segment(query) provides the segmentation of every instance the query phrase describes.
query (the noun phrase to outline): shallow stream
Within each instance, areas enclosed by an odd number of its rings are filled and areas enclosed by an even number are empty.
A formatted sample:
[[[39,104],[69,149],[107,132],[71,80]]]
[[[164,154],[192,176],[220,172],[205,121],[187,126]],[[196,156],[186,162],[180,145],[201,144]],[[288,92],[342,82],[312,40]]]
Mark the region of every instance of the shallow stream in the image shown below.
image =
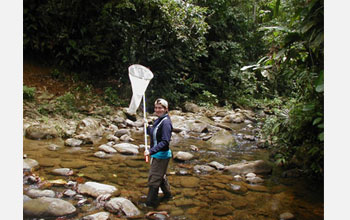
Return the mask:
[[[255,141],[244,140],[242,135],[253,133],[242,126],[234,128],[234,135],[238,144],[236,146],[216,147],[209,146],[205,141],[193,139],[185,139],[172,143],[171,148],[173,152],[182,151],[190,152],[194,155],[194,159],[184,162],[171,160],[168,169],[168,177],[174,197],[169,201],[161,203],[157,210],[162,211],[167,211],[173,219],[280,219],[280,214],[288,212],[294,215],[294,219],[323,219],[323,190],[322,186],[317,187],[305,179],[299,178],[282,178],[278,168],[274,167],[272,174],[266,175],[259,175],[265,182],[254,185],[235,180],[231,173],[216,170],[210,173],[196,172],[192,168],[196,165],[204,165],[214,161],[227,165],[238,163],[244,160],[249,161],[261,159],[268,160],[268,152],[263,149],[257,149]],[[106,159],[97,158],[94,155],[99,145],[107,143],[107,140],[102,139],[93,145],[85,145],[80,148],[65,147],[63,140],[58,138],[47,140],[31,140],[24,137],[23,152],[29,158],[37,160],[41,167],[35,171],[40,177],[46,180],[53,180],[62,179],[66,181],[92,181],[112,185],[119,189],[122,197],[128,198],[145,214],[152,209],[144,207],[145,197],[148,191],[147,182],[149,164],[145,163],[142,151],[137,156],[129,156],[118,154]],[[84,205],[78,207],[73,199],[63,198],[77,207],[77,215],[65,219],[80,219],[84,216],[104,210],[96,205],[93,197],[88,197],[88,202]],[[70,168],[74,170],[74,176],[58,176],[51,173],[54,168]],[[135,137],[134,145],[143,144],[143,135]],[[67,188],[60,186],[49,187],[56,192],[62,192]],[[51,144],[56,144],[62,147],[58,150],[52,151],[47,148]],[[230,189],[237,185],[241,186],[245,191],[238,193]],[[199,148],[198,152],[190,151],[191,144]],[[120,217],[112,214],[109,219],[120,219]],[[25,190],[31,185],[23,185]]]

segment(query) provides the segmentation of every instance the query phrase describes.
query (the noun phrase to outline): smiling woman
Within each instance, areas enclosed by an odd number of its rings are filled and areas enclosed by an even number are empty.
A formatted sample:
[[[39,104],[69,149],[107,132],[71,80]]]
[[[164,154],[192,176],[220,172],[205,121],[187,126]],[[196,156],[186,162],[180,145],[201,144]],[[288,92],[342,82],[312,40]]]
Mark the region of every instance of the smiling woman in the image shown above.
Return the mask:
[[[149,206],[154,206],[154,207],[158,205],[158,191],[160,187],[164,194],[163,199],[167,199],[171,198],[170,187],[166,175],[166,173],[170,158],[172,157],[172,153],[169,147],[172,132],[173,128],[172,123],[168,114],[168,102],[165,100],[160,98],[155,101],[154,105],[154,109],[155,113],[158,117],[152,126],[147,127],[147,133],[151,138],[151,147],[149,151],[145,151],[145,156],[151,154],[151,165],[149,173],[148,182],[149,189],[147,199],[146,205]]]

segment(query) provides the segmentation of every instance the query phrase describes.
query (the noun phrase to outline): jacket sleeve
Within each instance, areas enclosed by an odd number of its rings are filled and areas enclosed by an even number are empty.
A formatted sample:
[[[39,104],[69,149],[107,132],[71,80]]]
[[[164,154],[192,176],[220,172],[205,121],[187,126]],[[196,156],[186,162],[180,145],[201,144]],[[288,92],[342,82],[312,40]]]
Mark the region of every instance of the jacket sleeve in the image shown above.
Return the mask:
[[[150,153],[151,155],[156,153],[160,151],[165,147],[169,146],[170,140],[171,140],[172,128],[171,122],[167,120],[165,120],[162,125],[162,129],[161,130],[162,134],[161,137],[161,141],[155,146],[150,149]]]

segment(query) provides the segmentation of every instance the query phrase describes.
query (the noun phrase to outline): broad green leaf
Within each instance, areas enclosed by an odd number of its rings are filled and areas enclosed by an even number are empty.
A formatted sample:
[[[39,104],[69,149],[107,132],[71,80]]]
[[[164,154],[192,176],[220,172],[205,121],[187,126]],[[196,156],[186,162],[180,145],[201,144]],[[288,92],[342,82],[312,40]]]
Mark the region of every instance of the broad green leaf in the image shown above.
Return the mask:
[[[304,105],[302,110],[305,111],[309,111],[314,110],[315,106],[314,104],[306,104]]]
[[[324,92],[324,84],[320,84],[322,85],[318,85],[316,88],[316,91],[320,93],[320,92]]]
[[[321,141],[324,141],[324,132],[323,132],[318,135],[318,139]]]
[[[313,125],[315,125],[322,121],[324,119],[320,117],[319,117],[317,118],[313,121]]]

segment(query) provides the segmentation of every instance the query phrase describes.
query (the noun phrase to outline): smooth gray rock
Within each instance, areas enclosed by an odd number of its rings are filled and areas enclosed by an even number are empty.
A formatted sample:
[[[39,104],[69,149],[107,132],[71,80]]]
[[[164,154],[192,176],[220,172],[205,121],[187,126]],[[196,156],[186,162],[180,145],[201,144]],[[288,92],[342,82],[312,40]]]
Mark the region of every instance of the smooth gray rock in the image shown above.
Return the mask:
[[[73,175],[74,171],[69,168],[59,168],[52,170],[51,173],[56,175],[69,176]]]
[[[23,195],[23,202],[25,202],[31,200],[33,199],[28,196],[24,194]]]
[[[94,155],[95,156],[99,158],[103,158],[102,159],[111,157],[111,155],[107,154],[103,151],[97,151],[99,152],[95,152]]]
[[[207,165],[195,165],[194,168],[195,171],[198,172],[210,172],[215,170],[216,169],[212,167]]]
[[[113,145],[113,148],[117,150],[119,153],[129,155],[137,154],[140,152],[138,151],[139,147],[138,146],[133,144],[127,143],[121,143],[119,144]]]
[[[124,134],[130,135],[130,130],[128,129],[120,129],[116,131],[114,135],[119,138],[124,135],[126,135]]]
[[[174,157],[174,159],[180,160],[183,161],[187,161],[192,159],[193,157],[193,155],[192,154],[187,152],[180,151],[176,153]]]
[[[64,145],[67,146],[74,147],[78,147],[83,144],[83,141],[75,138],[69,138],[65,140]]]
[[[46,197],[50,197],[51,198],[55,197],[55,192],[51,190],[46,190],[34,189],[30,189],[26,192],[26,196],[27,195],[32,198]]]
[[[207,141],[213,145],[218,146],[225,146],[234,145],[236,144],[234,136],[228,131],[223,129],[218,132],[214,134],[213,135],[213,136]]]
[[[48,139],[54,138],[58,136],[58,133],[55,128],[45,125],[41,125],[35,124],[37,125],[32,125],[27,128],[25,133],[25,137],[35,140]]]
[[[131,217],[140,215],[141,213],[137,207],[129,200],[125,198],[119,197],[115,198],[113,198],[108,201],[105,205],[105,207],[108,211],[116,213],[114,212],[117,212],[122,211],[127,217]]]
[[[78,193],[92,195],[90,196],[97,197],[103,194],[112,194],[117,191],[117,188],[111,185],[103,184],[95,182],[86,182],[86,183],[78,185]]]
[[[215,161],[213,161],[208,164],[208,165],[215,168],[215,169],[220,170],[222,170],[226,167],[225,166]]]
[[[35,217],[39,218],[48,217],[56,217],[63,216],[75,213],[76,212],[76,208],[70,203],[64,200],[56,198],[41,197],[41,198],[34,199],[27,201],[23,203],[23,213],[24,217]]]
[[[82,220],[105,220],[109,219],[110,213],[106,212],[99,212],[97,213],[83,217]]]
[[[35,169],[36,168],[40,165],[39,164],[36,160],[28,158],[27,158],[23,160],[23,171],[28,171],[32,169],[33,168]]]
[[[280,220],[285,220],[294,219],[294,215],[293,214],[289,212],[285,212],[285,213],[280,214]]]
[[[47,148],[52,151],[55,151],[60,149],[61,147],[55,144],[50,144]]]
[[[102,136],[104,132],[103,126],[102,126],[100,122],[93,118],[88,117],[79,122],[76,128],[76,132],[74,132],[78,135],[84,134],[88,136]]]
[[[272,171],[272,167],[266,162],[262,160],[255,160],[257,161],[244,162],[231,165],[225,167],[225,170],[227,170],[233,173],[238,174],[256,173],[257,174],[265,173],[269,173]]]

